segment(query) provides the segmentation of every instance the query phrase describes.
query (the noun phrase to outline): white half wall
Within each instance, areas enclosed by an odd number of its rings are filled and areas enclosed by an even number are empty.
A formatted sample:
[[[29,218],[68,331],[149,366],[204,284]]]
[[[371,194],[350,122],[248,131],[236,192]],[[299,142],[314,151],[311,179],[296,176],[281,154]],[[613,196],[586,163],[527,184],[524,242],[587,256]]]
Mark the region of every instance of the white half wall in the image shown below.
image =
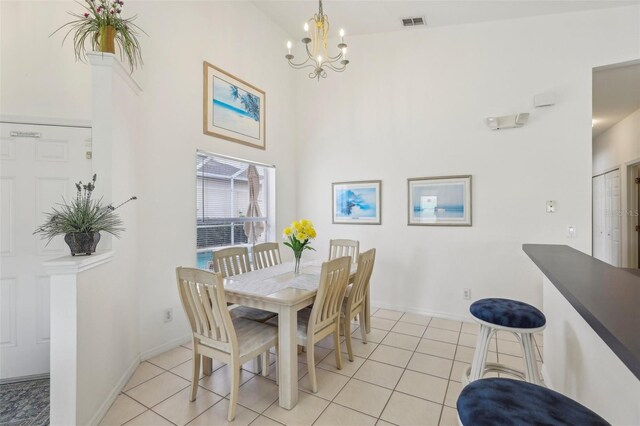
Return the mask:
[[[637,58],[640,51],[640,10],[635,7],[458,26],[348,37],[350,69],[317,82],[299,71],[297,84],[299,189],[298,212],[316,223],[319,238],[315,243],[320,258],[327,255],[329,238],[353,238],[361,241],[361,249],[378,248],[371,292],[373,304],[460,317],[468,315],[469,301],[463,300],[463,288],[471,288],[471,299],[495,296],[516,298],[541,306],[540,275],[521,250],[521,243],[567,244],[587,253],[591,250],[591,77],[593,67]],[[407,226],[407,178],[473,174],[473,227],[452,227]],[[341,181],[382,179],[382,226],[331,225],[331,183]],[[485,117],[511,114],[530,111],[529,123],[521,129],[490,131],[484,123]],[[557,93],[556,106],[534,109],[533,96],[546,90]],[[557,213],[545,213],[546,200],[557,201]],[[566,238],[568,224],[577,226],[577,238]]]
[[[640,425],[640,381],[611,349],[558,290],[545,275],[543,279],[543,296],[547,326],[543,333],[544,345],[544,360],[545,380],[551,381],[546,383],[550,388],[579,402],[600,415],[614,425]]]

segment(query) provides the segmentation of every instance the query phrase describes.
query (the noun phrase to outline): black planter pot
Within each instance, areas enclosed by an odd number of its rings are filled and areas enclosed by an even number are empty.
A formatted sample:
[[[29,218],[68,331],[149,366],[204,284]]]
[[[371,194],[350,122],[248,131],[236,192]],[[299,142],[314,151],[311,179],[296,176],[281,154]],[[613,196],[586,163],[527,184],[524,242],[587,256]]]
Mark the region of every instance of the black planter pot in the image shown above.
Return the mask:
[[[66,234],[64,239],[71,251],[71,255],[74,256],[77,254],[83,254],[90,255],[95,252],[98,243],[101,237],[99,232],[95,232],[91,233],[70,233]]]

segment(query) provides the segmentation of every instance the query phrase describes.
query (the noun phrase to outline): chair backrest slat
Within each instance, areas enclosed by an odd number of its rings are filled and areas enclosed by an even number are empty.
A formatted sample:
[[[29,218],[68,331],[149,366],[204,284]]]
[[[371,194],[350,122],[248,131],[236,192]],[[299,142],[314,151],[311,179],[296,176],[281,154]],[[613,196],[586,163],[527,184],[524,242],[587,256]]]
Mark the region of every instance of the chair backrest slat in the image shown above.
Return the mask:
[[[309,322],[309,327],[308,331],[309,335],[321,330],[335,322],[340,313],[342,303],[349,279],[351,262],[350,257],[346,256],[323,263],[318,291],[312,310]]]
[[[254,269],[261,269],[277,265],[282,263],[280,255],[279,246],[278,242],[266,242],[268,243],[257,244],[253,249]]]
[[[245,247],[234,247],[215,251],[213,254],[213,268],[215,272],[221,273],[223,278],[225,278],[244,273],[250,271],[249,262],[248,249]]]
[[[359,255],[358,261],[358,265],[356,274],[351,291],[348,297],[346,307],[348,313],[359,306],[364,302],[366,295],[367,295],[375,259],[376,249],[370,249],[370,250]]]
[[[176,269],[177,282],[181,301],[190,323],[195,338],[202,340],[217,343],[217,347],[230,351],[237,350],[238,345],[230,314],[226,307],[226,299],[223,284],[223,276],[219,273],[214,273],[194,268],[184,268],[180,267]]]
[[[334,239],[330,241],[330,251],[329,260],[332,260],[341,257],[347,256],[351,257],[351,262],[356,263],[358,259],[359,253],[359,241],[346,239]]]

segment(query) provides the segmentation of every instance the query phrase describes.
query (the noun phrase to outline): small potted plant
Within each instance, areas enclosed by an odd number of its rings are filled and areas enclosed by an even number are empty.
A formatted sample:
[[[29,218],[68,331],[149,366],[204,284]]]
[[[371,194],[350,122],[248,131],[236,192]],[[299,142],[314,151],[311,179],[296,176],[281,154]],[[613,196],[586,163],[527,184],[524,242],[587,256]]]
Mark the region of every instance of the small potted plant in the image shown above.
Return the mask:
[[[104,207],[101,198],[96,200],[92,198],[97,176],[95,174],[90,182],[84,185],[81,181],[76,183],[77,197],[68,204],[63,196],[63,202],[53,209],[47,216],[46,222],[35,230],[33,234],[40,234],[43,239],[47,239],[47,245],[56,235],[65,235],[64,239],[71,251],[71,255],[82,254],[90,255],[96,251],[96,247],[100,239],[100,232],[105,232],[118,237],[123,230],[122,221],[115,211],[125,204],[138,198],[134,196],[114,208],[111,204]]]
[[[308,240],[316,238],[316,232],[311,221],[302,218],[300,221],[294,221],[291,225],[283,230],[283,236],[285,240],[284,244],[292,249],[294,253],[294,273],[299,275],[301,257],[304,250],[316,250],[308,244],[311,242]]]
[[[121,16],[124,0],[84,0],[84,3],[76,2],[85,8],[84,13],[67,12],[76,19],[61,26],[52,35],[64,28],[70,27],[64,38],[63,43],[72,32],[76,60],[86,60],[86,42],[89,41],[93,50],[102,52],[115,53],[115,44],[117,43],[120,49],[120,56],[123,61],[126,56],[132,72],[142,61],[141,50],[139,40],[139,32],[145,32],[132,22],[138,17],[135,15],[127,19]]]

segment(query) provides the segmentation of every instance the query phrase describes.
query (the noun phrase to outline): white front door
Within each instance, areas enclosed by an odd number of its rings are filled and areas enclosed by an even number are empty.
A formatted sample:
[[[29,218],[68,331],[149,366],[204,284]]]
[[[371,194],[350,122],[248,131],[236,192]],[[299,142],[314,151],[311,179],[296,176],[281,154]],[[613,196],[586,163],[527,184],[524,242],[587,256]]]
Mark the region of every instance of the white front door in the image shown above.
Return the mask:
[[[0,380],[49,373],[49,279],[42,267],[42,263],[49,259],[70,254],[61,236],[57,237],[48,244],[33,233],[37,226],[43,223],[47,212],[64,197],[68,200],[76,195],[74,181],[88,181],[91,176],[91,162],[86,153],[90,151],[91,129],[81,128],[0,123],[1,158],[0,247],[1,264],[0,307]]]

